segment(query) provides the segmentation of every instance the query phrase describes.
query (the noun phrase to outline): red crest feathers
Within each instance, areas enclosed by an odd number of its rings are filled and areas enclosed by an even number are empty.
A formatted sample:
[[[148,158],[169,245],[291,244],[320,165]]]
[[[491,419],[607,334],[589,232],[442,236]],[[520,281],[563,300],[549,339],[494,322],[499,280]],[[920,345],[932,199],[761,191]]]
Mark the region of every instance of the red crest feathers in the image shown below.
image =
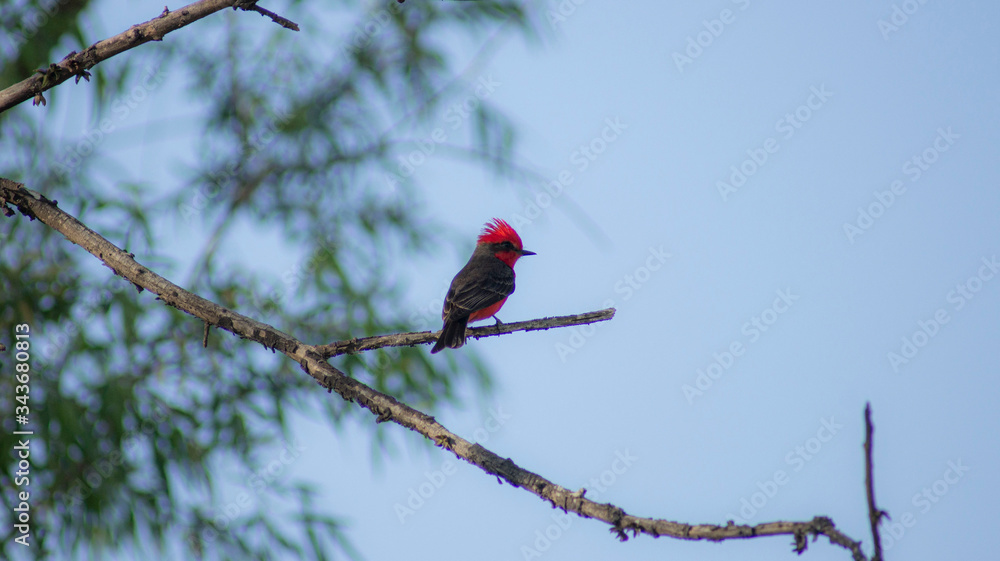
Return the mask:
[[[478,239],[477,243],[481,244],[486,243],[501,243],[505,241],[509,241],[519,250],[523,248],[522,242],[519,236],[513,228],[506,221],[496,218],[486,224],[482,232]]]

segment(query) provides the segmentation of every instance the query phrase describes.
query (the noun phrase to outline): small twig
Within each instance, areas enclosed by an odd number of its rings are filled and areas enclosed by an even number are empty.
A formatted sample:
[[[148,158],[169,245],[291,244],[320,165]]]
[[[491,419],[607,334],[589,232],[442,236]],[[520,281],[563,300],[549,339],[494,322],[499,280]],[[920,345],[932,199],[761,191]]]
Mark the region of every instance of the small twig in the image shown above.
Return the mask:
[[[255,11],[263,16],[268,17],[274,22],[285,28],[295,31],[299,31],[299,25],[268,10],[260,7],[256,3],[257,0],[237,0],[233,7],[234,11],[236,8],[246,11]]]
[[[204,323],[203,341],[202,339],[203,348],[207,348],[208,344],[208,339],[209,335],[210,325],[206,320]]]
[[[554,328],[588,324],[612,319],[616,311],[613,307],[607,309],[573,315],[550,317],[526,321],[473,328],[468,328],[467,335],[476,339],[522,331],[546,330]],[[437,340],[441,332],[423,331],[374,336],[340,341],[316,347],[324,358],[373,350],[388,347],[411,346],[432,343]]]
[[[883,516],[889,518],[888,513],[877,508],[875,500],[872,453],[873,435],[874,430],[871,418],[871,410],[870,403],[866,403],[865,414],[866,436],[864,445],[865,455],[865,482],[871,530],[874,544],[874,553],[871,561],[882,561],[882,545],[878,527]]]

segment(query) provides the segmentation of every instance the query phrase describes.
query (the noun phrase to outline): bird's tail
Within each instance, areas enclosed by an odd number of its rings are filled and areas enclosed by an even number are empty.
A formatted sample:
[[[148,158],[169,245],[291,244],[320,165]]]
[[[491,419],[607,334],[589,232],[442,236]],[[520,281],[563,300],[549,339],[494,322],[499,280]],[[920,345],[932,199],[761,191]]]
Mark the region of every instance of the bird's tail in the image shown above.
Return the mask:
[[[469,316],[455,319],[445,322],[441,335],[431,351],[432,354],[439,352],[445,347],[452,348],[460,348],[465,344],[466,338],[466,330],[469,318]]]

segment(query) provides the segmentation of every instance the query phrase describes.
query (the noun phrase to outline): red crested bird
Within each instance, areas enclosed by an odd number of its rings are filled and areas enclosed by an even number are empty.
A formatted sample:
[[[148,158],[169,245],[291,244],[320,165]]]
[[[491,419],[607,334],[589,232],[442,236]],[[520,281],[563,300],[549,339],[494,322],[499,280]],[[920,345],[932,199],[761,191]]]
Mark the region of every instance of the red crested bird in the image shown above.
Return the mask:
[[[514,265],[521,256],[536,254],[524,249],[520,237],[509,224],[500,219],[495,218],[487,224],[478,238],[476,247],[469,261],[454,278],[444,301],[442,316],[444,323],[442,332],[431,353],[436,353],[446,347],[459,348],[466,343],[466,328],[468,323],[493,317],[499,323],[495,316],[515,289]]]

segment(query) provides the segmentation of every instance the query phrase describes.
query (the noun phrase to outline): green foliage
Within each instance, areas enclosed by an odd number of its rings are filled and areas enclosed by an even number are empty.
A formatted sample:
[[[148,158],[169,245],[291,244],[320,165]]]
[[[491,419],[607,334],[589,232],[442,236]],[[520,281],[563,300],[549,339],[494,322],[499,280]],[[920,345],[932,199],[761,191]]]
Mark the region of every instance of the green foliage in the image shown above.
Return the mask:
[[[528,32],[528,16],[514,2],[386,2],[364,14],[356,7],[294,2],[283,15],[303,25],[302,33],[291,33],[254,14],[225,11],[96,67],[94,84],[64,85],[51,92],[48,108],[19,107],[0,116],[0,175],[28,184],[157,271],[198,294],[313,343],[414,329],[409,311],[401,308],[404,255],[426,251],[434,226],[423,220],[412,180],[387,188],[384,177],[395,170],[396,154],[457,94],[455,62],[439,38],[470,42],[504,21],[508,32]],[[358,555],[342,522],[313,500],[317,490],[284,476],[265,481],[258,473],[296,441],[289,428],[289,414],[319,412],[335,425],[363,411],[323,392],[289,360],[217,330],[202,349],[202,324],[140,292],[45,226],[18,216],[0,219],[0,341],[10,347],[14,324],[29,323],[32,330],[31,422],[34,429],[31,484],[34,554],[86,558],[150,555],[216,559],[327,558]],[[184,161],[180,172],[162,177],[130,173],[98,139],[86,150],[74,149],[82,139],[47,128],[38,111],[53,111],[71,96],[91,96],[93,122],[131,107],[137,87],[183,87],[191,109],[203,117],[198,136],[178,139],[196,148],[191,159],[168,151],[163,157]],[[453,402],[460,383],[489,388],[487,371],[476,357],[431,361],[426,350],[405,348],[336,359],[336,367],[404,401],[431,410]],[[82,23],[88,2],[62,2],[3,63],[3,88],[67,54],[53,50],[72,42],[80,49],[104,37],[87,36]],[[223,250],[248,228],[275,231],[285,245],[303,256],[298,265],[280,276],[260,274],[254,265],[227,258]],[[472,119],[473,154],[494,166],[510,153],[514,129],[486,103]],[[212,232],[205,245],[189,249],[194,269],[165,257],[175,237],[196,226]],[[1,2],[5,28],[27,35],[28,25],[16,17],[54,4]],[[0,517],[0,558],[10,558],[16,551],[7,508]],[[13,489],[14,456],[0,458],[0,488]],[[13,449],[13,419],[4,414],[0,449]],[[0,380],[0,395],[8,408],[15,380],[5,374]],[[235,490],[251,495],[229,516]],[[11,372],[11,353],[0,353],[0,372]],[[385,436],[370,423],[374,446]]]

